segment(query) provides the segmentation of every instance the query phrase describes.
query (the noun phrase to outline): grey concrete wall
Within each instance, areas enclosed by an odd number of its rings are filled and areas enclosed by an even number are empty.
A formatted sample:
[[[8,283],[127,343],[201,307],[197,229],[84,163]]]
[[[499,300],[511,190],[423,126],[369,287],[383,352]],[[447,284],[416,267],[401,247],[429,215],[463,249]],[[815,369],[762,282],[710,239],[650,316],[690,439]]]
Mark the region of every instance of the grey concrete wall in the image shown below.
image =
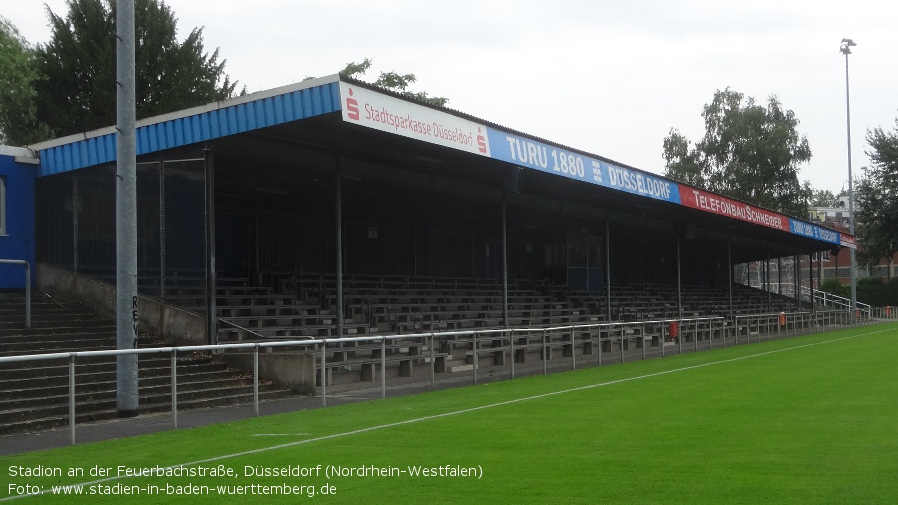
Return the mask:
[[[138,333],[146,332],[164,339],[169,343],[176,345],[203,345],[207,343],[205,335],[205,318],[199,315],[140,295],[138,302],[139,318]],[[50,293],[59,293],[85,301],[92,304],[97,313],[103,317],[115,319],[116,290],[115,286],[64,270],[39,263],[36,268],[37,288]]]
[[[171,345],[207,345],[205,333],[205,317],[178,308],[140,295],[138,302],[139,318],[139,333],[146,333],[164,338]],[[57,293],[91,303],[100,316],[115,320],[115,286],[79,275],[69,271],[38,263],[36,270],[37,288],[50,293]],[[311,353],[280,351],[270,353],[265,352],[259,353],[259,377],[264,380],[270,380],[292,389],[301,394],[315,394],[315,358]],[[224,352],[218,356],[240,369],[252,371],[253,367],[253,352]]]
[[[287,387],[298,393],[310,395],[315,394],[315,358],[311,353],[303,352],[280,351],[268,353],[263,351],[259,355],[259,377],[270,380]],[[253,370],[253,352],[228,352],[218,356],[233,366],[245,370]]]

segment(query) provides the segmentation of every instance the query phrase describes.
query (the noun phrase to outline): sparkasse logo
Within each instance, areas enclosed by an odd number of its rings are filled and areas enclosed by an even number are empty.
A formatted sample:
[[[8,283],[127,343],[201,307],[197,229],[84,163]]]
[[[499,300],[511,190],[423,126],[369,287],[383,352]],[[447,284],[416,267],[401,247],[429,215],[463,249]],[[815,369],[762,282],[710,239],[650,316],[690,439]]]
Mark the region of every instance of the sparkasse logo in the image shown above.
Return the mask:
[[[359,109],[358,102],[355,98],[352,98],[353,94],[353,89],[349,88],[349,96],[346,100],[346,108],[348,112],[348,117],[353,120],[358,121],[360,118],[360,113]]]

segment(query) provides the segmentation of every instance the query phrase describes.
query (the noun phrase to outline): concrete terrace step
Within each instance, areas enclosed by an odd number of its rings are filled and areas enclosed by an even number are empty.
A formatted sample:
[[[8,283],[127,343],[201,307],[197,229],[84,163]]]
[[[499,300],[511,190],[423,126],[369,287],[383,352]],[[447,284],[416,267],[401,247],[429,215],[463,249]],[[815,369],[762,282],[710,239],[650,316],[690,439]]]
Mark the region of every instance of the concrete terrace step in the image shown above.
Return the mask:
[[[64,425],[68,422],[68,365],[59,365],[32,369],[0,370],[0,434]],[[178,366],[178,406],[185,409],[246,402],[252,400],[252,378],[230,368],[226,364],[202,357],[186,357]],[[115,362],[81,364],[76,367],[76,401],[78,422],[117,417],[115,402]],[[152,412],[170,409],[170,360],[168,356],[141,357],[139,368],[140,412]],[[274,385],[262,383],[260,387],[260,398],[281,397],[292,394]],[[30,372],[38,377],[10,379]]]
[[[92,350],[115,349],[116,340],[115,321],[96,316],[91,307],[71,300],[51,301],[34,292],[31,317],[32,329],[24,329],[24,296],[0,294],[0,355],[23,355]],[[68,423],[69,368],[67,358],[47,361],[26,361],[0,364],[0,435],[61,425]],[[179,408],[186,409],[252,401],[252,377],[206,354],[179,354],[177,361],[178,398]],[[116,417],[116,362],[114,357],[78,358],[75,368],[77,422]],[[141,413],[171,409],[171,359],[169,354],[149,354],[138,356],[138,376]],[[318,307],[297,305],[292,296],[272,295],[267,289],[227,287],[231,293],[267,298],[269,307],[260,304],[260,310],[294,311],[301,309],[320,312]],[[293,393],[272,384],[262,383],[260,387],[261,398],[282,397]],[[156,338],[149,336],[145,342],[154,342]]]
[[[179,377],[177,386],[179,398],[186,401],[202,398],[204,394],[213,391],[219,393],[231,390],[236,392],[252,384],[252,378],[238,377],[232,373],[216,374],[192,374],[186,377]],[[69,396],[68,383],[49,387],[45,387],[38,391],[31,389],[24,389],[4,391],[4,397],[0,402],[0,418],[4,412],[27,408],[41,408],[47,406],[67,405]],[[111,380],[76,385],[76,405],[89,404],[96,398],[116,397],[114,375]],[[170,395],[170,380],[168,376],[147,379],[139,378],[140,394],[149,398]]]
[[[54,407],[52,411],[29,409],[30,415],[16,419],[5,420],[0,417],[0,436],[8,434],[42,430],[62,426],[68,424],[68,406],[62,408]],[[179,411],[188,409],[209,408],[218,406],[250,403],[254,399],[251,387],[249,391],[229,396],[222,396],[192,400],[178,398]],[[81,423],[118,418],[115,399],[111,399],[93,403],[96,408],[90,412],[79,413],[76,409],[76,423]],[[141,398],[139,409],[142,414],[169,411],[171,407],[170,396],[163,399]],[[261,401],[289,396],[293,394],[288,391],[274,388],[270,389],[260,386],[259,397]]]
[[[55,396],[67,396],[69,392],[68,375],[48,377],[10,380],[5,383],[2,389],[4,397],[0,399],[0,409],[3,409],[7,402],[26,399],[47,398]],[[239,376],[232,370],[217,368],[203,371],[178,369],[178,388],[188,390],[210,383],[225,383],[236,380],[242,382],[248,379]],[[76,393],[103,391],[115,384],[116,375],[114,371],[102,372],[76,375]],[[171,386],[170,374],[139,374],[139,384],[141,388],[146,387]]]

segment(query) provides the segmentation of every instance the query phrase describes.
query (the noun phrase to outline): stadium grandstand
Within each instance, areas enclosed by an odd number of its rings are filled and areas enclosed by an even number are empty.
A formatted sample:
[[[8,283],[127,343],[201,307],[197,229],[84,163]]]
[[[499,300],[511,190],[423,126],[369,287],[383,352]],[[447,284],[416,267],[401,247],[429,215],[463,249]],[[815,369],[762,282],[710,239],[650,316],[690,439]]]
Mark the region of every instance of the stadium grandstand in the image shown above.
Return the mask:
[[[739,315],[820,310],[819,301],[783,296],[781,273],[774,291],[769,270],[756,274],[763,289],[749,287],[736,266],[788,258],[794,287],[813,276],[816,254],[855,246],[853,236],[686,185],[605,158],[448,109],[433,107],[337,74],[137,122],[138,175],[138,275],[141,345],[202,344],[574,325],[711,317],[732,321]],[[27,261],[36,275],[26,282],[19,264],[0,265],[0,287],[14,297],[31,281],[38,292],[90,305],[103,316],[113,304],[116,266],[115,209],[115,131],[112,127],[20,148],[2,147],[0,160],[0,258]],[[354,356],[369,380],[374,376],[365,364],[378,354],[340,347],[326,357],[350,371]],[[671,329],[638,345],[663,346]]]

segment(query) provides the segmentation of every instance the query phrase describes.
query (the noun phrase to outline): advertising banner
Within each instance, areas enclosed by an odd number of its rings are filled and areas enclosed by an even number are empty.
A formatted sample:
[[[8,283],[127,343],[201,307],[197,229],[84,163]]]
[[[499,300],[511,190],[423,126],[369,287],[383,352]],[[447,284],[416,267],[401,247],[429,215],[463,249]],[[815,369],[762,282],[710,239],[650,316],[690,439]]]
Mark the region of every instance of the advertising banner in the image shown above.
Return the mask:
[[[770,211],[742,202],[734,200],[702,190],[679,184],[680,200],[684,206],[723,216],[785,231],[791,231],[789,227],[789,218],[781,214]]]
[[[646,197],[679,204],[680,197],[677,187],[677,183],[642,172],[618,166],[574,152],[516,135],[489,128],[488,135],[491,157],[520,166]]]
[[[453,115],[402,100],[344,82],[340,82],[341,107],[343,120],[378,130],[480,155],[490,156],[489,145],[486,138],[487,127]]]
[[[790,231],[795,234],[834,244],[841,244],[841,235],[839,232],[817,225],[790,218]]]

